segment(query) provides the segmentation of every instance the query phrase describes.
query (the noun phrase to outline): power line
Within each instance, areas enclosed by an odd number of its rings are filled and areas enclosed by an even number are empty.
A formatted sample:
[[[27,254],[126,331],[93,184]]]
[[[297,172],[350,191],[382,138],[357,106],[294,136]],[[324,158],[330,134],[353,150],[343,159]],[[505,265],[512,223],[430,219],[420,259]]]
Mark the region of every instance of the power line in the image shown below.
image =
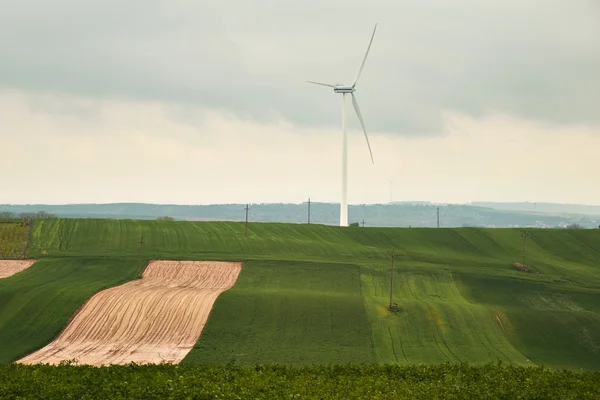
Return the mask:
[[[393,308],[393,291],[394,271],[394,265],[395,249],[393,249],[391,255],[391,279],[390,296],[390,300],[389,309],[392,310]]]
[[[245,235],[247,235],[248,227],[248,217],[249,205],[247,204],[245,208],[246,213],[245,224]]]
[[[531,237],[530,233],[526,231],[522,234],[523,240],[523,246],[522,263],[525,268],[526,245],[527,238]]]
[[[141,273],[142,265],[141,263],[142,259],[142,248],[144,243],[146,243],[143,240],[143,236],[141,236],[139,244],[140,244],[139,258],[138,263],[138,277],[142,278],[141,277],[142,271]]]

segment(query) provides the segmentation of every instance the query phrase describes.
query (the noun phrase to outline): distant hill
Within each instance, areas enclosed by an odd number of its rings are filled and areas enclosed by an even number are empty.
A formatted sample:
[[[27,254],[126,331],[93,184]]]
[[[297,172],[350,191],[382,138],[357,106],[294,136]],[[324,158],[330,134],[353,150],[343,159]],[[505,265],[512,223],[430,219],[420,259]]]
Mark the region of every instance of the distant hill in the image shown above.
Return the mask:
[[[349,221],[371,226],[394,226],[433,227],[437,226],[437,208],[439,207],[441,227],[477,226],[482,227],[558,227],[576,223],[587,228],[597,228],[600,223],[600,214],[570,214],[551,212],[495,209],[489,206],[469,205],[435,205],[428,202],[404,202],[387,204],[349,205]],[[0,205],[0,213],[7,212],[16,215],[23,213],[45,212],[68,218],[156,219],[161,216],[169,216],[179,220],[197,220],[243,221],[245,217],[245,204],[191,205],[165,205],[141,203],[112,203],[108,204],[34,205]],[[250,204],[249,219],[255,222],[273,222],[306,223],[308,218],[308,204],[276,203],[278,204]],[[339,203],[311,203],[311,223],[337,225],[339,221]],[[500,206],[505,203],[489,203]]]
[[[563,214],[578,214],[594,216],[600,216],[600,205],[594,205],[571,204],[551,203],[521,202],[471,202],[470,204],[474,206],[493,208],[497,210],[520,211],[537,212]]]

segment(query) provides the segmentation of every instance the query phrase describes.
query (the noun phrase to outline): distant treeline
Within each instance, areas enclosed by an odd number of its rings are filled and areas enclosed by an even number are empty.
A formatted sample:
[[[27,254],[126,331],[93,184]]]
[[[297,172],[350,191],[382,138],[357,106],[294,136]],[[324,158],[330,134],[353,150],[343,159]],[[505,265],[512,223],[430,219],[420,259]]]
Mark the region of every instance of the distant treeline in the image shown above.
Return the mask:
[[[44,218],[55,218],[58,217],[54,214],[43,211],[33,212],[25,212],[17,213],[6,211],[0,211],[0,220],[15,219],[22,219],[27,218],[31,219]]]

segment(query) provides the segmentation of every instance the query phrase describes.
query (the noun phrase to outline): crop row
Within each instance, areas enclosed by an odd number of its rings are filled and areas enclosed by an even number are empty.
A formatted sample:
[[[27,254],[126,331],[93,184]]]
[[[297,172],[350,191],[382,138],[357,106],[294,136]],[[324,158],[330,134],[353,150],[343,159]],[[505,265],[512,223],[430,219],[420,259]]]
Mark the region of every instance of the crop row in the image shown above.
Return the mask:
[[[221,366],[136,365],[101,367],[78,366],[66,363],[60,366],[39,365],[29,366],[18,364],[0,365],[0,398],[81,399],[103,398],[120,399],[160,399],[179,398],[212,399],[222,398],[235,399],[247,398],[258,399],[331,399],[335,398],[354,399],[364,398],[425,399],[441,398],[456,399],[595,399],[600,389],[600,372],[580,372],[549,370],[542,367],[518,367],[499,364],[479,366],[443,364],[431,366],[353,365],[337,365],[294,368],[274,365],[270,366],[240,367],[232,364]]]

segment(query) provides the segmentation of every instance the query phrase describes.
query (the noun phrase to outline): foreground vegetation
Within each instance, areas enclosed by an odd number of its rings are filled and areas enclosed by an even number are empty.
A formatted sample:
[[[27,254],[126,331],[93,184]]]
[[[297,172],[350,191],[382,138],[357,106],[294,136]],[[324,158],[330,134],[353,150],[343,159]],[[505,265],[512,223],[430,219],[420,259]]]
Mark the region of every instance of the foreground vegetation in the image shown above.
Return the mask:
[[[297,368],[278,366],[237,367],[232,365],[220,366],[175,366],[169,365],[92,367],[65,365],[57,367],[13,365],[0,365],[0,398],[78,399],[172,399],[176,398],[219,399],[401,399],[596,399],[600,388],[600,372],[580,373],[500,365],[488,365],[477,367],[467,365],[405,366],[358,366],[328,366]]]
[[[256,365],[276,362],[292,365],[364,363],[429,364],[470,362],[479,365],[500,361],[525,366],[542,365],[562,369],[600,369],[600,232],[592,230],[529,229],[526,262],[531,274],[514,267],[515,261],[522,262],[523,230],[511,229],[344,228],[318,225],[252,223],[246,236],[243,223],[213,222],[42,219],[33,221],[28,257],[42,260],[30,268],[0,282],[0,362],[12,362],[51,341],[65,325],[75,310],[97,291],[136,278],[141,239],[143,235],[142,264],[149,259],[226,260],[245,262],[237,284],[218,298],[200,339],[183,363]],[[394,311],[389,311],[392,247],[395,251]]]

